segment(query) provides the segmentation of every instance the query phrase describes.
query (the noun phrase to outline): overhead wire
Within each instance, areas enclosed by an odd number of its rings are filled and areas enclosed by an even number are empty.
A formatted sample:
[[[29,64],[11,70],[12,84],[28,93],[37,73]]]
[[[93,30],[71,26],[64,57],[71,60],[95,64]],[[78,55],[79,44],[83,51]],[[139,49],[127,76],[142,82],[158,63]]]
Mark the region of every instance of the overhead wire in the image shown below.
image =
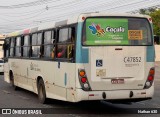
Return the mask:
[[[113,9],[121,7],[123,7],[123,5],[119,4],[119,6],[110,7],[104,10],[103,9],[105,8],[101,7],[103,11],[107,11]],[[47,17],[47,19],[45,18],[43,18],[40,20],[44,22],[45,21],[52,21],[53,20],[52,17]],[[64,13],[66,14],[64,15],[69,15],[67,16],[72,15],[75,13],[78,13],[78,11],[72,11],[74,12],[69,12],[68,14]],[[81,10],[81,12],[84,11],[84,12],[93,10],[89,7],[88,8],[88,9]],[[60,17],[64,17],[63,13],[62,15],[58,15],[58,18],[57,16],[53,19],[57,18],[58,20]],[[144,0],[142,0],[138,3],[144,2]],[[126,6],[131,4],[130,2],[129,4],[125,4]],[[138,2],[134,2],[134,4],[136,3]],[[115,10],[111,11],[114,12],[114,11]],[[126,2],[125,0],[124,3]],[[110,4],[112,4],[111,2]],[[117,12],[116,10],[115,12]],[[118,1],[119,0],[117,0],[117,1]],[[133,2],[132,3],[133,5]],[[95,9],[95,8],[94,7],[94,9]],[[100,9],[100,11],[101,11],[101,10]]]
[[[87,7],[87,9],[82,9],[84,10],[78,9],[71,11],[73,12],[68,12],[67,15],[74,14],[74,13],[77,14],[75,13],[86,12],[90,12],[94,9],[95,9],[94,5],[89,5],[91,6]],[[57,17],[55,17],[54,13],[53,16],[45,17],[37,20],[48,21],[49,20],[50,22],[50,19],[54,17],[57,18]],[[105,3],[107,2],[103,3],[102,1],[102,4],[97,5],[96,7],[99,7],[105,4],[105,7],[107,3],[109,5],[113,4],[113,1],[108,1],[110,2]],[[57,16],[60,17],[65,15],[62,15],[65,13],[61,13],[63,14],[59,13],[60,14],[62,14]],[[117,2],[120,0],[115,1]],[[125,0],[125,2],[126,2],[126,1]],[[65,14],[66,16],[66,13]]]
[[[29,12],[23,13],[21,13],[17,14],[19,13],[15,14],[10,14],[12,13],[8,14],[0,14],[7,17],[15,17],[22,16],[20,17],[25,16],[27,16],[33,14],[38,13],[44,10],[44,8],[42,9],[34,10]]]
[[[100,3],[96,4],[92,4],[93,0],[92,2],[87,0],[86,1],[80,0],[76,0],[78,1],[69,1],[65,3],[60,2],[62,3],[57,2],[56,5],[50,6],[48,4],[48,9],[46,13],[44,13],[44,17],[40,18],[41,14],[38,15],[39,11],[38,10],[34,12],[29,12],[23,15],[23,17],[27,17],[21,21],[22,17],[18,20],[7,21],[9,22],[0,26],[0,30],[1,32],[2,28],[6,26],[5,30],[6,29],[8,28],[9,30],[11,30],[16,27],[21,27],[19,28],[25,27],[31,25],[37,26],[39,24],[38,22],[36,23],[33,21],[47,22],[53,21],[62,20],[65,18],[67,18],[76,14],[79,14],[83,12],[97,11],[101,11],[118,12],[119,10],[127,12],[125,11],[129,10],[127,6],[131,7],[131,6],[133,7],[132,11],[134,8],[138,8],[140,5],[145,7],[149,6],[148,3],[151,0],[142,0],[140,1],[136,0],[128,2],[127,0],[122,1],[120,2],[119,0],[111,1],[111,0],[109,1],[99,0]],[[155,2],[156,3],[151,3],[150,7],[152,5],[158,4],[158,2],[157,3]],[[14,22],[16,22],[18,21],[18,25],[15,25]],[[142,3],[147,3],[147,5],[142,5]],[[14,17],[14,15],[12,16],[7,16],[10,17]],[[78,6],[77,8],[77,4],[81,4]],[[18,16],[16,13],[15,17]],[[158,0],[153,0],[155,1],[160,1]],[[45,17],[48,16],[49,14],[49,17]],[[7,26],[11,25],[8,27]],[[41,0],[37,0],[39,1]],[[44,7],[43,9],[45,9]],[[30,16],[27,16],[28,15]]]
[[[40,5],[52,2],[56,2],[61,0],[37,0],[37,1],[25,3],[15,5],[5,6],[0,6],[0,9],[12,9],[19,8],[28,7]]]
[[[39,15],[45,12],[45,10],[43,11],[37,13],[39,14],[36,14],[36,15],[25,18],[20,18],[17,20],[7,20],[11,22],[16,22],[22,20],[24,21],[25,20],[34,18]]]
[[[67,9],[64,11],[68,13],[65,13],[65,15],[64,14],[64,12],[59,12],[58,17],[60,16],[65,16],[66,14],[68,15],[71,14],[73,15],[73,13],[77,13],[81,11],[82,11],[82,9],[79,9],[75,6],[74,6],[69,9],[73,9],[71,10],[73,11],[68,11],[68,9]],[[39,20],[43,20],[41,21],[45,20],[46,21],[45,19],[47,18],[48,19],[54,18],[53,17],[57,18],[57,16],[55,17],[55,14],[52,14],[52,16],[46,17],[40,18],[42,19],[36,19]],[[92,5],[88,6],[88,8],[96,7],[94,6],[96,5]],[[93,3],[89,1],[88,3],[84,2],[84,4],[89,4]],[[104,4],[104,0],[100,0],[103,1],[101,4]],[[86,8],[84,8],[83,11],[85,12],[86,10]],[[49,8],[53,8],[53,6],[52,6]],[[76,9],[76,10],[72,10],[74,9]],[[112,1],[113,0],[111,0],[111,1]],[[82,5],[83,7],[83,4]],[[64,7],[65,7],[65,6],[64,5]],[[62,9],[63,9],[63,8],[62,7]]]
[[[44,9],[39,9],[34,12],[32,11],[28,12],[27,11],[28,15],[32,15],[31,14],[40,12],[46,8],[42,8]],[[72,1],[66,4],[60,4],[59,6],[63,7],[61,6],[66,5],[68,5],[72,3],[74,3],[74,1],[78,2],[76,1],[82,1],[84,0],[72,0]],[[4,16],[13,17],[17,17],[17,15],[15,16],[9,16],[13,14],[8,15],[4,14],[3,13]],[[20,15],[23,16],[27,16],[27,14],[23,14],[25,15]],[[54,7],[53,5],[52,7]],[[50,8],[51,8],[51,7],[50,6]]]
[[[6,20],[10,22],[15,22],[25,20],[30,19],[36,17],[34,16],[30,16],[32,17],[24,18],[20,18],[17,20],[13,20],[3,19],[2,17],[2,19],[6,21]],[[79,1],[81,0],[77,0],[75,1]],[[40,12],[36,12],[34,13],[38,13]],[[38,15],[43,14],[41,13],[39,14]],[[74,0],[71,2],[74,3],[72,2],[76,0]],[[32,13],[33,14],[28,14],[30,15],[34,14]],[[44,11],[39,11],[42,12]],[[69,3],[68,2],[68,4],[69,4]],[[62,6],[62,5],[61,4],[61,6]],[[43,8],[43,10],[44,10],[44,9]],[[24,14],[24,16],[25,16],[25,15]],[[27,16],[27,15],[26,14],[26,16]],[[7,24],[8,24],[8,23],[7,22]],[[37,15],[36,15],[36,16],[37,16]]]
[[[155,0],[151,2],[147,1],[146,1],[144,5],[142,1],[142,4],[135,4],[134,6],[136,7],[132,8],[132,6],[131,8],[132,4],[131,4],[127,6],[123,6],[125,7],[121,8],[122,12],[129,12],[125,9],[128,7],[130,7],[130,9],[130,11],[142,9],[152,7],[158,5],[160,2],[160,0]],[[117,10],[120,8],[116,8]],[[147,6],[147,7],[146,8],[146,6]]]
[[[117,8],[123,7],[131,5],[134,6],[132,5],[142,3],[147,0],[140,0],[142,1],[138,0],[136,1],[138,2],[130,1],[130,3],[123,2],[126,3],[118,6],[107,8],[100,11],[103,11],[110,10],[114,9],[113,11],[114,12],[114,10],[116,11],[115,9]]]

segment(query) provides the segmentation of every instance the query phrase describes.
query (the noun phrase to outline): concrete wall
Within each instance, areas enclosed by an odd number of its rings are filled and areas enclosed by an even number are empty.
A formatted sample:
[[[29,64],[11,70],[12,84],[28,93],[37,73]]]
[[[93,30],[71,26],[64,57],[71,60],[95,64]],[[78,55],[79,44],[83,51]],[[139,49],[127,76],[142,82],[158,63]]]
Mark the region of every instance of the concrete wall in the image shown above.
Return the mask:
[[[155,61],[160,61],[160,45],[155,45],[155,51],[156,57]]]

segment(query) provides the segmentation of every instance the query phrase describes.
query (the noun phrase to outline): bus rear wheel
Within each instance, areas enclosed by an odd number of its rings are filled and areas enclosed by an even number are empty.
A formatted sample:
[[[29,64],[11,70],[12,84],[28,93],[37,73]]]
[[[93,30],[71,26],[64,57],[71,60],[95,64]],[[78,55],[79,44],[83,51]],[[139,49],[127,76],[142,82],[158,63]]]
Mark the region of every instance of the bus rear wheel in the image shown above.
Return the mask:
[[[40,79],[38,83],[38,94],[39,102],[43,104],[45,104],[47,102],[46,95],[45,87],[44,83],[42,79]]]
[[[10,80],[11,86],[15,89],[13,90],[17,90],[19,88],[15,85],[14,80],[14,76],[12,72],[10,74]]]

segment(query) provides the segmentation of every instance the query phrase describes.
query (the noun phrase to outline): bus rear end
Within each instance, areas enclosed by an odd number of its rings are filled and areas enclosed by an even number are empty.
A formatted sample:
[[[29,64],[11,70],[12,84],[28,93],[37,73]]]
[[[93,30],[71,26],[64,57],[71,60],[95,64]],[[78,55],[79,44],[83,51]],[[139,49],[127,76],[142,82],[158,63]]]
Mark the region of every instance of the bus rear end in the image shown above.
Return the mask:
[[[86,100],[87,97],[90,100],[100,100],[104,99],[110,101],[118,100],[123,101],[127,100],[131,102],[134,101],[139,101],[152,98],[154,91],[154,65],[155,53],[153,44],[153,40],[151,22],[151,18],[137,17],[127,17],[129,16],[122,17],[114,16],[108,17],[104,17],[97,16],[93,17],[87,17],[83,24],[81,52],[81,58],[82,64],[77,67],[78,71],[78,77],[82,90],[78,93],[79,97],[86,97],[79,100]],[[87,51],[84,57],[83,50]],[[86,59],[88,61],[85,63]]]

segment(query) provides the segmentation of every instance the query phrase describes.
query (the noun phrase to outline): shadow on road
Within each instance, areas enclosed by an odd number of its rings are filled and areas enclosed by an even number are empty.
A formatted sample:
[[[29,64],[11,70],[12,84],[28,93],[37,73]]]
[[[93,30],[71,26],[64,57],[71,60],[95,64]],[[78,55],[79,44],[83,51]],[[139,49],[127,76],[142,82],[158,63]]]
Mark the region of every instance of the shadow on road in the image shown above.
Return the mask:
[[[84,101],[76,103],[74,103],[62,101],[50,99],[48,101],[49,104],[46,104],[51,106],[53,107],[52,109],[57,111],[55,112],[59,112],[64,113],[62,112],[69,114],[67,113],[82,114],[124,114],[137,113],[137,109],[132,109],[122,108],[121,106],[109,103],[105,101]]]

